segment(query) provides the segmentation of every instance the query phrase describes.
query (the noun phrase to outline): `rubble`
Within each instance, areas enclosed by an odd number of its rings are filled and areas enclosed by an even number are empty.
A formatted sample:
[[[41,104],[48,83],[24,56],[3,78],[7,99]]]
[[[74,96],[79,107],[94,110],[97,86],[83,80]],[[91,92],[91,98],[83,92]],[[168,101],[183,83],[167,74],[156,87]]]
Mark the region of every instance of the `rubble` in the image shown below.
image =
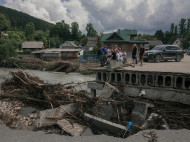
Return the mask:
[[[104,83],[92,82],[88,84],[89,89],[100,90],[100,95],[94,96],[83,90],[79,91],[75,90],[71,84],[51,84],[43,81],[22,71],[17,72],[11,72],[12,78],[6,80],[2,83],[0,95],[0,124],[5,124],[11,128],[33,130],[43,130],[47,133],[56,133],[74,136],[85,135],[86,132],[96,134],[104,134],[122,137],[126,137],[130,134],[134,134],[143,129],[179,129],[183,128],[190,129],[190,106],[178,103],[144,99],[142,96],[134,98],[123,95],[116,87],[106,82]],[[130,129],[127,128],[130,121]]]

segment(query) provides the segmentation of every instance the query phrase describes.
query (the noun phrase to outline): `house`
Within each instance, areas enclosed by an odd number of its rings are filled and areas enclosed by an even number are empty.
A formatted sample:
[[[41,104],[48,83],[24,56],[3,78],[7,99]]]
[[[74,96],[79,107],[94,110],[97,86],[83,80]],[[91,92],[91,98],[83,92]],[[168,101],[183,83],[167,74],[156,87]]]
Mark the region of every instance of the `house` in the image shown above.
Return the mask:
[[[182,44],[183,40],[186,40],[183,38],[177,38],[173,43],[172,45],[177,45],[182,48]]]
[[[83,51],[81,46],[77,46],[74,42],[75,41],[66,41],[58,47],[61,49],[81,49],[77,51],[79,51],[79,54],[77,53],[79,55],[83,55],[83,53],[84,49]]]
[[[35,57],[45,60],[51,60],[66,59],[71,59],[78,58],[80,55],[80,51],[83,49],[43,49],[45,50],[33,51],[32,53]]]
[[[133,51],[132,50],[132,48],[133,44],[137,44],[138,48],[140,44],[144,44],[142,45],[149,43],[146,41],[140,41],[134,40],[137,35],[137,30],[130,30],[126,29],[122,30],[118,29],[117,32],[116,32],[105,34],[102,36],[101,41],[102,42],[104,47],[111,48],[112,48],[116,45],[120,48],[125,50],[129,52]]]
[[[84,50],[87,51],[92,51],[94,48],[95,47],[97,46],[97,38],[95,37],[88,37],[88,39],[87,43],[84,47]]]
[[[41,41],[25,41],[27,42],[23,42],[22,45],[23,53],[30,53],[34,51],[45,49],[44,43]]]
[[[83,47],[78,46],[73,42],[75,41],[65,41],[64,43],[59,46],[59,48],[64,49],[79,49]]]
[[[152,46],[163,45],[162,41],[160,40],[153,40],[155,41],[151,40],[153,41],[148,41],[148,44],[145,44],[146,47]]]

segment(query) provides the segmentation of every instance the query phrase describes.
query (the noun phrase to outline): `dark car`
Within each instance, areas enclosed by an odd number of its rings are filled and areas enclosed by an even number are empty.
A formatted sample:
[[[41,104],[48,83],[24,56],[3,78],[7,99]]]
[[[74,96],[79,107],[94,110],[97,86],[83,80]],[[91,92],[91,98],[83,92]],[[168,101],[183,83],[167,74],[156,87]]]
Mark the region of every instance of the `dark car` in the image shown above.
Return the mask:
[[[152,60],[156,62],[159,62],[163,60],[163,61],[174,60],[177,62],[180,62],[183,57],[184,59],[184,51],[179,47],[175,45],[159,45],[155,47],[151,50],[150,51],[146,51],[144,55],[144,61],[146,62],[150,60]]]
[[[186,53],[188,54],[186,55],[190,55],[190,48],[189,48]]]

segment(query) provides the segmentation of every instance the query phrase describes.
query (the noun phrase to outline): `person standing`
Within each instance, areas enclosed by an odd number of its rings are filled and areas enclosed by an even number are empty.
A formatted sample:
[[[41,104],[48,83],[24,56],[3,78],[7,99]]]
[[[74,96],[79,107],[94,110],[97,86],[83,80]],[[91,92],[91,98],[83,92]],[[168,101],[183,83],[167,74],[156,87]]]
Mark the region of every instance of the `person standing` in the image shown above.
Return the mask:
[[[139,55],[139,59],[141,63],[140,66],[142,66],[143,62],[144,52],[145,54],[145,49],[141,43],[140,45],[140,50]]]
[[[123,60],[122,61],[124,65],[126,65],[127,59],[127,54],[125,50],[123,48],[122,53],[122,58]]]
[[[103,58],[103,53],[101,48],[100,47],[97,51],[97,55],[100,61],[101,67],[105,66],[104,65]]]
[[[133,44],[132,53],[133,67],[135,67],[135,62],[137,57],[138,49],[136,44]]]
[[[105,47],[102,48],[103,56],[103,61],[104,65],[107,60],[108,55],[107,48]]]

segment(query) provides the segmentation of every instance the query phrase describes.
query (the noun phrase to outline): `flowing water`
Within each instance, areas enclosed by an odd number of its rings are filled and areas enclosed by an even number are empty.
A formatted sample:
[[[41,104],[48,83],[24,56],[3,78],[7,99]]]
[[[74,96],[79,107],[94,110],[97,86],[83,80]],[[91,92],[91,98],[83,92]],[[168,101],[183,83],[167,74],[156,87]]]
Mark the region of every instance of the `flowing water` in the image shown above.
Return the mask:
[[[41,79],[49,83],[60,83],[62,84],[74,82],[72,83],[79,83],[88,81],[92,81],[95,80],[95,75],[83,75],[79,73],[69,73],[67,74],[63,72],[50,72],[46,71],[30,70],[23,70],[26,72],[30,74],[31,75],[37,76]],[[1,68],[0,69],[0,84],[6,79],[11,77],[12,76],[8,73],[11,71],[16,72],[14,71],[18,71],[18,69]],[[77,86],[81,89],[87,89],[86,84],[82,84],[84,85]]]

